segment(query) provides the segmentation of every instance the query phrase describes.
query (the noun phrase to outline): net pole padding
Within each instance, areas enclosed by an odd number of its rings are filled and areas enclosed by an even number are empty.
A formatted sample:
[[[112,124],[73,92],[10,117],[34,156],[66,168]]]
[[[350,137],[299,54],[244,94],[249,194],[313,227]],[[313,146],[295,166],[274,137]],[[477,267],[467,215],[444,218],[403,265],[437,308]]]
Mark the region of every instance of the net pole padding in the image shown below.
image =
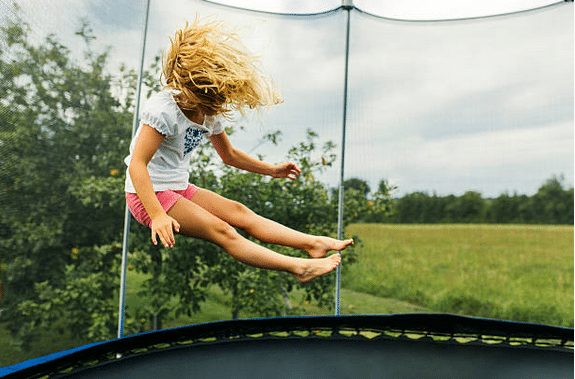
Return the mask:
[[[352,9],[354,8],[352,0],[342,0],[342,8],[347,11],[346,35],[345,58],[344,86],[343,103],[342,139],[341,144],[341,155],[340,178],[339,189],[338,212],[338,239],[343,239],[343,222],[344,200],[344,178],[346,138],[347,108],[348,81],[349,61],[350,27],[350,14]],[[341,281],[341,263],[337,268],[336,272],[335,295],[335,315],[339,317],[340,313]]]
[[[126,203],[125,211],[123,237],[121,274],[119,302],[118,338],[122,338],[124,334],[125,297],[127,265],[127,258],[129,243],[129,234],[131,218],[130,212]],[[149,16],[150,0],[146,0],[146,5],[142,36],[141,57],[136,96],[136,101],[133,120],[131,136],[133,138],[137,129],[139,120],[140,99],[141,95],[142,87],[147,31]]]

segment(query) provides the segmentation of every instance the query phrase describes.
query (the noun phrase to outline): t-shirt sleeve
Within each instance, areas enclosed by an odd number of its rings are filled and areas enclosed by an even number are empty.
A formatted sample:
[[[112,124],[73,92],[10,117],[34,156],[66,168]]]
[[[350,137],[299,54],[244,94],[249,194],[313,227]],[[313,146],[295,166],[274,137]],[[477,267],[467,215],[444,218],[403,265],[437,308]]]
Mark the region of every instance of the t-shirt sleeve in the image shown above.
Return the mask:
[[[140,120],[141,124],[146,124],[155,129],[163,135],[167,136],[175,134],[176,123],[171,120],[169,109],[170,104],[161,96],[155,95],[148,100],[144,106],[141,113]]]
[[[222,121],[222,117],[220,116],[214,116],[210,117],[206,117],[206,121],[205,123],[208,127],[211,132],[211,134],[218,134],[222,133],[225,129],[223,124]]]

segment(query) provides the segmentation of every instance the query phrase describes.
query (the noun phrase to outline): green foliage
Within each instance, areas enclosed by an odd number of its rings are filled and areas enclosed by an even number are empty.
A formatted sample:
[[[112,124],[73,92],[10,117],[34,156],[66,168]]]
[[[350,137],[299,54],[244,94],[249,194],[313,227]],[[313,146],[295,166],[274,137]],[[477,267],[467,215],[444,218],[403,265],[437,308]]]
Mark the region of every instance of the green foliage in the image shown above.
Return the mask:
[[[574,204],[573,188],[566,189],[564,185],[564,178],[553,176],[544,183],[533,196],[503,194],[494,199],[484,199],[479,192],[469,191],[459,197],[452,195],[443,197],[420,192],[408,194],[398,199],[393,200],[391,205],[393,210],[391,215],[386,215],[382,218],[370,220],[374,222],[409,223],[429,224],[434,223],[468,223],[521,224],[557,224],[570,225],[574,223],[574,218],[573,214]]]
[[[95,340],[111,337],[115,331],[114,299],[117,295],[119,251],[124,205],[122,190],[123,157],[130,141],[133,89],[133,75],[124,70],[118,81],[104,71],[108,52],[98,54],[91,50],[91,33],[84,22],[78,34],[86,46],[85,59],[80,65],[71,59],[70,50],[49,35],[40,46],[29,43],[27,25],[15,19],[0,29],[0,37],[8,50],[0,52],[0,143],[2,147],[0,181],[1,194],[0,203],[0,280],[5,292],[2,302],[2,318],[22,346],[28,346],[39,329],[59,319],[60,329],[72,335]],[[125,85],[121,100],[112,93]],[[111,83],[119,83],[117,89]]]
[[[60,320],[67,320],[63,326],[70,332],[73,338],[86,338],[91,341],[106,340],[114,337],[114,333],[117,323],[117,307],[110,301],[114,296],[119,285],[117,256],[120,250],[120,245],[110,245],[91,248],[72,249],[71,258],[78,263],[65,265],[62,286],[56,286],[48,281],[35,283],[34,287],[37,298],[22,301],[17,305],[20,327],[19,331],[22,335],[22,342],[30,343],[32,338],[36,339],[38,330],[42,330],[53,325]]]
[[[322,146],[320,157],[314,158],[318,135],[309,129],[306,140],[290,149],[287,158],[298,164],[302,171],[297,181],[277,180],[248,173],[242,174],[231,168],[224,168],[224,173],[221,178],[221,193],[225,196],[241,202],[257,213],[296,230],[311,234],[337,236],[337,208],[329,199],[327,189],[319,182],[315,180],[314,173],[330,166],[336,158],[332,152],[334,145],[328,142]],[[290,276],[265,273],[267,284],[263,285],[260,278],[251,282],[252,275],[243,275],[244,270],[254,270],[243,265],[238,271],[240,275],[235,283],[227,287],[235,297],[244,298],[251,301],[234,300],[234,317],[238,315],[236,311],[240,309],[252,314],[258,314],[260,309],[266,309],[265,316],[276,316],[289,314],[290,306],[286,295],[296,288],[303,287],[307,301],[315,301],[321,306],[331,306],[334,275],[322,276],[302,286]],[[270,245],[268,247],[283,254],[306,257],[304,252]],[[343,264],[349,264],[356,258],[351,248],[343,257]],[[278,141],[280,133],[275,132],[270,142]],[[253,296],[252,289],[262,294],[268,293],[268,296]],[[263,290],[266,286],[274,289],[272,297],[269,290]]]
[[[565,190],[563,184],[564,178],[554,176],[549,179],[540,187],[538,191],[531,199],[530,208],[534,223],[545,224],[543,223],[554,224],[573,224],[574,200],[573,188]]]
[[[18,19],[0,29],[0,37],[8,50],[0,51],[0,145],[2,149],[0,179],[0,281],[4,290],[1,318],[20,347],[30,347],[40,333],[58,324],[55,331],[85,343],[115,336],[120,264],[120,244],[125,203],[123,191],[124,158],[129,148],[136,77],[135,71],[121,65],[115,77],[106,71],[108,52],[98,53],[92,49],[93,34],[87,21],[83,20],[76,34],[85,44],[84,60],[78,64],[71,57],[70,50],[50,35],[39,46],[29,43],[27,26]],[[333,276],[324,276],[302,286],[287,274],[253,269],[232,259],[215,245],[203,241],[179,237],[176,246],[168,250],[151,245],[149,229],[132,222],[130,238],[129,270],[147,274],[138,295],[144,300],[138,308],[127,309],[126,334],[142,331],[148,326],[160,328],[173,317],[195,314],[205,300],[209,285],[216,285],[231,296],[230,316],[239,318],[241,314],[264,316],[292,314],[289,293],[301,288],[307,301],[314,301],[320,306],[330,306]],[[192,163],[192,182],[243,203],[264,216],[306,233],[335,236],[337,212],[323,185],[314,179],[314,173],[332,164],[335,159],[332,142],[317,147],[317,135],[309,130],[306,140],[291,149],[288,158],[299,164],[303,171],[298,181],[278,180],[239,172],[222,164],[209,146],[202,147]],[[159,82],[147,71],[143,80],[150,91],[158,88]],[[265,139],[277,144],[281,132],[267,134]],[[301,256],[302,252],[274,247],[280,253]],[[343,256],[345,264],[352,263],[354,255],[351,250]],[[156,72],[160,61],[157,57],[149,68]]]
[[[344,212],[343,219],[347,222],[383,222],[391,217],[393,210],[393,200],[391,196],[396,187],[392,186],[384,179],[380,181],[376,192],[372,193],[370,188],[367,182],[361,179],[355,178],[344,180]],[[339,202],[339,190],[332,189],[332,202],[336,207]]]
[[[294,290],[302,287],[307,301],[314,301],[321,306],[331,306],[333,276],[326,275],[304,285],[300,284],[289,275],[257,269],[242,264],[225,254],[219,247],[204,241],[179,237],[174,248],[168,251],[152,249],[148,239],[130,259],[135,269],[153,275],[145,283],[147,296],[157,296],[165,290],[164,305],[170,298],[176,298],[171,310],[165,314],[192,314],[198,311],[208,285],[215,284],[232,297],[230,317],[237,318],[244,314],[269,317],[293,313],[287,296]],[[291,149],[287,158],[297,163],[303,169],[298,181],[279,180],[255,174],[243,172],[231,167],[223,165],[209,145],[201,146],[192,159],[191,182],[239,202],[259,214],[289,227],[306,233],[335,236],[337,231],[336,208],[330,201],[325,187],[314,179],[314,172],[332,164],[335,158],[331,152],[334,144],[328,143],[323,146],[320,157],[314,158],[317,135],[309,130],[306,140]],[[274,245],[266,246],[282,254],[305,257],[305,253]],[[275,132],[267,136],[272,143],[278,142],[281,132]],[[351,249],[343,258],[346,265],[355,259]],[[239,133],[228,127],[228,134]]]
[[[93,35],[87,22],[83,20],[76,35],[84,44],[84,60],[79,63],[72,60],[70,50],[50,35],[39,46],[29,43],[27,25],[16,19],[0,29],[4,48],[0,53],[0,282],[3,289],[0,319],[12,333],[21,347],[29,347],[43,330],[57,324],[56,331],[87,343],[115,336],[120,259],[120,244],[125,203],[123,191],[124,158],[128,151],[137,76],[134,70],[121,65],[115,76],[106,71],[108,52],[97,53],[92,48]],[[144,330],[147,324],[159,329],[172,318],[197,313],[205,301],[210,285],[216,285],[231,298],[230,317],[249,315],[269,317],[296,313],[289,299],[293,293],[303,294],[303,299],[319,307],[331,308],[334,275],[325,275],[302,286],[287,274],[251,268],[234,260],[216,246],[204,241],[178,237],[176,246],[169,251],[151,244],[149,229],[132,222],[129,270],[147,274],[138,296],[145,300],[140,307],[127,310],[126,334]],[[338,191],[330,191],[314,177],[335,162],[334,145],[330,141],[318,147],[318,135],[310,130],[304,140],[291,148],[286,158],[297,163],[303,171],[297,181],[278,180],[240,171],[222,164],[209,145],[202,146],[192,160],[191,182],[244,204],[257,213],[299,231],[317,235],[336,235]],[[532,219],[536,222],[573,222],[573,189],[565,191],[560,179],[554,178],[545,183],[533,198],[504,195],[488,204],[478,193],[470,192],[461,197],[442,198],[420,194],[398,201],[393,215],[392,187],[383,179],[374,194],[364,180],[353,178],[345,182],[344,224],[360,221],[381,222],[397,217],[404,222],[421,222],[435,216],[434,222],[476,222],[486,218],[502,222]],[[157,72],[160,62],[158,56],[143,77],[149,91],[158,90]],[[473,302],[446,293],[443,301],[465,307],[473,306]],[[346,249],[342,261],[346,269],[357,258],[354,249]],[[304,257],[305,253],[283,247],[269,246],[280,253]],[[277,131],[264,136],[264,140],[277,144],[282,134]],[[520,219],[507,217],[506,207],[521,215]],[[414,297],[422,301],[427,297],[421,292]],[[227,128],[228,134],[233,135],[235,129]],[[434,205],[423,205],[422,199]]]

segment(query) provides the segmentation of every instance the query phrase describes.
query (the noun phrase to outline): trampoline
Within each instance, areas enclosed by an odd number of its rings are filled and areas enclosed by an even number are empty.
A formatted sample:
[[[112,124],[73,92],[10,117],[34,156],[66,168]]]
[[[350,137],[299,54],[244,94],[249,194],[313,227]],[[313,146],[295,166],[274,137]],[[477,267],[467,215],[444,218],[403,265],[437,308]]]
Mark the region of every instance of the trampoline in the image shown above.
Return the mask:
[[[475,318],[445,314],[404,314],[380,316],[330,316],[253,319],[225,321],[187,326],[140,334],[86,346],[0,369],[0,376],[7,378],[210,378],[413,378],[562,378],[573,377],[573,329],[535,324]]]
[[[299,317],[233,320],[187,326],[134,335],[83,346],[0,369],[1,378],[124,378],[337,378],[573,378],[574,329],[527,323],[477,318],[445,314],[398,314],[381,316],[339,316]],[[350,115],[350,135],[364,138],[366,125],[396,125],[412,133],[405,120],[414,118],[412,104],[418,104],[423,99],[435,99],[434,85],[421,86],[428,91],[402,102],[381,101],[388,109],[378,105],[375,118],[359,118],[362,104],[370,97],[362,94],[362,83],[385,84],[387,93],[402,95],[406,92],[395,71],[403,73],[403,66],[410,56],[392,63],[380,78],[369,77],[374,72],[361,64],[362,51],[379,49],[392,55],[396,46],[411,42],[414,50],[441,45],[448,30],[454,47],[471,45],[462,37],[480,34],[486,30],[498,35],[505,31],[505,44],[496,44],[493,50],[500,53],[482,76],[475,73],[481,63],[473,53],[467,59],[455,60],[456,54],[445,52],[445,61],[462,71],[469,80],[468,87],[480,87],[484,77],[491,77],[490,69],[500,73],[499,62],[507,60],[508,47],[523,44],[533,38],[543,26],[562,22],[572,30],[572,24],[556,17],[563,12],[559,4],[526,15],[533,23],[523,25],[513,14],[500,18],[510,20],[510,27],[493,19],[468,25],[460,19],[438,24],[432,40],[424,22],[371,17],[368,12],[355,7],[352,1],[342,0],[342,5],[324,15],[334,15],[333,25],[343,20],[342,9],[347,13],[346,28],[341,27],[330,42],[344,46],[346,51],[345,70],[333,71],[344,75],[342,88],[344,103],[342,117],[339,192],[343,197],[344,156],[367,156],[371,161],[374,155],[356,154],[363,145],[351,139],[349,151],[345,151],[350,11],[354,11],[355,26],[350,91],[361,102],[354,104],[355,113]],[[370,137],[379,151],[390,157],[390,167],[404,168],[395,161],[397,156],[386,150],[398,141],[411,141],[410,136],[396,134],[395,130],[379,127]],[[489,108],[489,101],[482,108],[474,102],[480,97],[463,89],[459,96],[471,102],[456,102],[454,116],[482,121],[482,109]],[[317,106],[317,132],[330,136],[339,117],[325,117],[333,107],[328,103]],[[509,120],[497,107],[488,117],[488,131],[499,122],[504,127]],[[538,104],[546,109],[560,109],[562,92],[548,92],[540,98],[551,97],[554,102]],[[298,38],[300,44],[310,37],[303,32],[289,40],[279,40],[268,48],[282,50]],[[288,68],[301,66],[291,55],[283,77],[287,88],[294,81]],[[279,36],[289,36],[285,28],[296,15],[284,14],[285,24],[275,23]],[[410,72],[429,73],[425,78],[443,78],[427,66],[413,66]],[[361,33],[377,21],[377,35],[387,36],[373,46],[373,34]],[[309,31],[317,32],[316,22],[326,22],[322,15],[308,15]],[[523,77],[530,78],[554,67],[536,65]],[[535,55],[520,54],[521,58],[542,55],[536,43],[523,49]],[[349,164],[350,172],[363,173],[363,159]],[[525,85],[520,93],[537,93],[538,87]],[[120,336],[123,329],[123,299],[120,306]],[[324,77],[309,69],[311,75],[299,81]],[[126,266],[124,259],[121,295],[124,293]],[[339,310],[339,273],[335,308]],[[294,90],[289,96],[297,100],[302,95]],[[338,218],[340,226],[344,210],[340,207]],[[122,255],[127,258],[127,236]],[[146,50],[143,42],[141,71]],[[321,93],[321,87],[310,84],[311,88]],[[412,155],[413,145],[408,145],[407,154]],[[433,129],[436,118],[432,117],[429,129]],[[511,123],[505,130],[514,130],[515,123]],[[396,115],[382,120],[379,115]],[[525,36],[517,43],[515,36]],[[334,99],[339,103],[340,97],[329,95]],[[572,112],[568,120],[572,129]],[[444,113],[440,105],[436,113]],[[509,137],[509,146],[516,144]],[[146,16],[144,36],[148,25]],[[482,43],[481,50],[490,43]]]

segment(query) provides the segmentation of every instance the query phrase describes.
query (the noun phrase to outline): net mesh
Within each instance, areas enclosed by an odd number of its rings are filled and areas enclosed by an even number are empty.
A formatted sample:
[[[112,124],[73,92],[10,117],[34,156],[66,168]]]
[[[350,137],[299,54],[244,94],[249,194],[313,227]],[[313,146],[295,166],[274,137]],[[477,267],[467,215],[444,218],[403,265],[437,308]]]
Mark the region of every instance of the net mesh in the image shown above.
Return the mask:
[[[481,15],[522,11],[518,14],[467,20],[435,21],[409,13],[413,2],[399,1],[381,3],[356,0],[351,15],[345,177],[365,180],[373,190],[383,178],[398,187],[397,195],[419,191],[449,194],[473,190],[493,198],[503,190],[533,193],[550,174],[563,173],[566,181],[573,184],[573,5],[548,2],[531,2],[530,8],[543,7],[535,11],[507,8]],[[235,147],[273,162],[284,160],[291,147],[305,140],[309,129],[318,134],[318,147],[332,141],[338,148],[342,146],[346,21],[347,13],[339,0],[316,2],[271,2],[259,12],[195,0],[151,1],[145,67],[154,70],[153,62],[168,45],[168,36],[196,15],[217,14],[220,19],[243,28],[239,31],[246,45],[260,57],[281,90],[285,102],[266,113],[237,119],[246,132],[232,135]],[[108,52],[107,71],[116,72],[122,67],[138,69],[144,2],[125,1],[113,2],[20,0],[15,3],[0,0],[0,25],[4,27],[13,19],[27,31],[31,44],[41,44],[50,34],[71,52],[72,58],[86,65],[85,53]],[[15,173],[8,147],[17,136],[11,134],[19,120],[11,104],[15,94],[6,87],[12,72],[0,72],[2,92],[0,99],[0,175],[6,178]],[[391,329],[376,335],[489,342],[492,334],[447,334]],[[340,153],[334,163],[315,176],[330,189],[339,186]],[[319,337],[346,334],[357,337],[370,333],[353,329],[344,332],[320,329],[290,331]],[[520,336],[516,344],[573,346],[560,341]],[[18,52],[5,40],[0,40],[2,62],[18,60]],[[280,145],[273,145],[263,136],[281,130]],[[130,84],[117,82],[112,90],[122,94]],[[506,337],[493,335],[492,342],[516,343]],[[10,201],[3,187],[0,192],[0,205]],[[26,102],[35,107],[37,97],[29,92]],[[127,141],[123,141],[116,154],[127,154]],[[61,162],[48,162],[46,172],[57,169]],[[47,215],[39,220],[48,225],[58,222]],[[40,161],[50,161],[49,148],[44,149]],[[456,13],[456,18],[474,18],[466,13]],[[454,18],[443,12],[434,18]],[[0,272],[7,267],[0,255]],[[12,247],[1,246],[6,257]],[[52,238],[48,231],[37,240]],[[81,33],[89,43],[86,52]],[[2,221],[11,222],[5,211]],[[152,75],[159,79],[159,68]]]

